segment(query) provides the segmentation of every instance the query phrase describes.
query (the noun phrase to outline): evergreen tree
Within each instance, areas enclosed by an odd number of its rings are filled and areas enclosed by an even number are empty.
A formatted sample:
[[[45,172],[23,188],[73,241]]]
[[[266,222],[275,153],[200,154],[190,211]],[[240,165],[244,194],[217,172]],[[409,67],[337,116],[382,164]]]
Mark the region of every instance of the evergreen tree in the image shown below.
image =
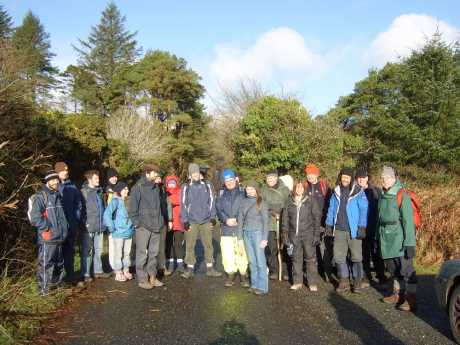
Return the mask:
[[[9,38],[13,30],[13,24],[11,16],[8,13],[3,7],[4,6],[0,5],[0,39],[5,39]]]
[[[51,65],[51,60],[55,55],[50,50],[51,47],[49,34],[45,31],[44,27],[37,16],[29,11],[24,18],[22,24],[14,32],[12,36],[12,43],[17,50],[25,71],[25,79],[29,82],[31,98],[34,101],[38,101],[40,96],[46,96],[49,89],[55,82],[54,76],[56,75],[57,69]]]
[[[122,16],[115,3],[110,2],[104,10],[99,24],[93,27],[87,41],[79,40],[80,47],[74,47],[79,56],[79,64],[78,68],[83,70],[73,74],[76,78],[74,85],[74,93],[85,106],[98,109],[98,113],[105,115],[115,110],[122,104],[126,92],[125,75],[127,67],[134,62],[139,53],[136,47],[137,43],[134,38],[137,33],[131,33],[125,29],[126,16]],[[83,76],[83,80],[78,79]]]

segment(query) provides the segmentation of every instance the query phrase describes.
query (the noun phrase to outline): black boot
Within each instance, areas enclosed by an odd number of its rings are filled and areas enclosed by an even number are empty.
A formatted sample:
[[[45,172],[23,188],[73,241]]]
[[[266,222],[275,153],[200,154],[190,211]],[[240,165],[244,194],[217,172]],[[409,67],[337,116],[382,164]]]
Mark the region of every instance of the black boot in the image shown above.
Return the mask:
[[[250,285],[246,275],[244,274],[240,274],[240,284],[243,288],[247,288],[251,286]]]
[[[235,274],[233,273],[230,274],[229,273],[226,281],[224,285],[226,287],[232,287],[234,284]]]

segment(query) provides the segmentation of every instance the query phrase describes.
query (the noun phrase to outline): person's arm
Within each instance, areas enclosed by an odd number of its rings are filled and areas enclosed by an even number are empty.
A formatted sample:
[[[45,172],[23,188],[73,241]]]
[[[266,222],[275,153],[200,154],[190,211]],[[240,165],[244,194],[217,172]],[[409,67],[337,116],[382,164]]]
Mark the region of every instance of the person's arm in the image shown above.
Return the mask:
[[[229,218],[225,212],[225,211],[222,204],[223,198],[222,196],[216,200],[215,207],[217,216],[220,222],[226,224],[226,223]]]
[[[75,192],[74,199],[74,206],[77,222],[81,222],[83,213],[83,196],[80,191],[79,189],[74,186],[74,194]]]
[[[181,201],[180,210],[181,222],[184,224],[189,223],[188,209],[187,208],[188,205],[186,205],[186,198],[187,188],[188,188],[187,184],[184,184],[181,188]]]
[[[32,204],[29,216],[32,227],[33,225],[37,229],[39,237],[41,237],[43,232],[48,231],[50,227],[49,221],[45,215],[46,207],[43,197],[39,193],[33,199],[33,204]]]
[[[140,193],[140,187],[137,183],[131,190],[131,194],[129,198],[129,205],[128,214],[135,228],[137,228],[140,226],[139,219],[139,215]]]
[[[268,234],[270,229],[269,226],[269,214],[268,209],[265,203],[263,201],[262,205],[261,210],[263,229],[263,240],[267,241],[268,239]]]
[[[116,229],[115,223],[113,219],[113,213],[117,211],[116,210],[118,202],[115,198],[112,198],[112,199],[105,210],[103,216],[103,224],[107,227],[109,232],[113,233]]]
[[[368,216],[368,211],[369,203],[366,194],[362,190],[357,197],[358,198],[359,218],[358,226],[364,228],[368,227],[367,226]]]
[[[216,218],[216,201],[215,194],[213,188],[213,187],[209,182],[208,185],[210,197],[210,208],[211,220]]]
[[[244,199],[242,199],[238,210],[237,219],[237,237],[241,239],[243,236],[244,219],[245,207],[245,203]]]
[[[329,200],[329,205],[326,218],[326,226],[333,227],[334,225],[334,219],[336,211],[337,203],[336,198],[332,195]]]

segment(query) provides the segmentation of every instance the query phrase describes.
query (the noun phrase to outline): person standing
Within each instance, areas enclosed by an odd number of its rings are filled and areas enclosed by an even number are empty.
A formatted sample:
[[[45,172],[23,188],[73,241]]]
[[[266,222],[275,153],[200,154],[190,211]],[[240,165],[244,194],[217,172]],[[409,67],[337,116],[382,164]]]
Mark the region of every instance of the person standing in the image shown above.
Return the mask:
[[[107,278],[112,275],[109,273],[104,273],[102,264],[103,238],[106,229],[103,223],[103,216],[105,208],[102,190],[100,186],[99,172],[96,170],[90,170],[85,173],[86,183],[81,190],[84,203],[84,214],[82,221],[84,225],[84,229],[81,233],[81,272],[84,282],[90,282],[93,280],[91,276],[91,269],[94,274],[94,278]]]
[[[168,228],[168,224],[160,230],[160,237],[159,252],[157,260],[158,264],[159,276],[168,276],[172,274],[166,267],[166,244]],[[167,194],[164,187],[163,180],[164,173],[161,170],[156,177],[154,182],[159,189],[162,202],[163,205],[167,205]],[[168,220],[168,210],[166,206],[164,217]]]
[[[62,200],[62,196],[59,192],[59,175],[54,171],[49,171],[44,178],[45,185],[29,199],[28,212],[28,217],[32,226],[36,227],[37,233],[38,256],[37,275],[37,280],[39,288],[39,293],[43,296],[47,295],[52,288],[62,283],[64,276],[64,268],[63,245],[68,235],[69,227],[65,213]]]
[[[63,243],[62,247],[64,259],[64,266],[66,274],[66,281],[72,283],[76,280],[74,269],[75,245],[79,227],[81,223],[82,209],[83,209],[82,196],[80,191],[70,179],[69,176],[70,172],[68,166],[65,162],[57,162],[54,167],[55,172],[59,175],[59,192],[62,198],[62,202],[69,227],[68,235]]]
[[[334,192],[330,199],[326,223],[326,231],[328,235],[334,236],[334,260],[337,266],[339,279],[338,292],[350,290],[349,269],[347,262],[347,258],[349,251],[351,255],[353,283],[353,289],[356,293],[362,287],[361,283],[364,275],[362,261],[362,241],[366,236],[366,232],[368,212],[368,201],[365,194],[359,186],[354,183],[353,173],[353,169],[346,167],[341,170],[338,179]]]
[[[411,199],[401,183],[396,177],[395,171],[392,167],[384,166],[382,170],[381,179],[383,188],[383,192],[380,196],[378,204],[378,235],[381,253],[383,259],[387,270],[391,276],[390,278],[392,293],[383,299],[383,302],[393,304],[403,311],[416,311],[416,297],[417,277],[413,262],[416,255],[416,238],[414,218],[414,212]]]
[[[268,208],[270,216],[270,229],[268,238],[267,255],[267,260],[270,273],[270,279],[277,279],[279,270],[282,269],[283,274],[282,274],[284,281],[289,279],[287,267],[287,262],[288,258],[286,252],[282,251],[280,254],[282,258],[282,268],[279,268],[278,259],[278,254],[281,245],[279,235],[281,213],[289,197],[289,189],[279,180],[277,171],[273,170],[266,173],[266,184],[261,188],[262,197]]]
[[[213,261],[212,229],[216,224],[215,196],[211,184],[205,182],[201,179],[199,166],[194,163],[190,163],[188,169],[190,181],[182,186],[181,191],[181,220],[184,226],[186,245],[186,251],[185,262],[187,266],[185,271],[181,276],[187,279],[193,277],[196,260],[195,253],[195,246],[199,235],[203,244],[207,270],[206,275],[212,277],[219,277],[223,274],[214,269]]]
[[[157,166],[153,164],[149,164],[144,169],[144,174],[138,181],[132,189],[129,201],[129,215],[135,227],[136,255],[136,274],[139,288],[150,289],[163,286],[163,283],[157,279],[157,263],[160,246],[160,233],[165,227],[167,223],[165,216],[167,209],[160,187],[155,181],[159,175],[159,170]]]
[[[318,291],[318,275],[316,261],[316,246],[319,244],[321,231],[321,217],[322,213],[319,204],[315,201],[311,195],[307,193],[303,184],[299,182],[294,187],[294,192],[290,197],[282,214],[282,238],[284,238],[287,246],[292,245],[293,269],[293,281],[292,290],[298,290],[303,288],[303,268],[305,262],[308,284],[310,291]]]
[[[247,273],[248,263],[243,239],[242,232],[238,232],[238,213],[244,194],[239,189],[236,183],[236,176],[233,170],[229,169],[223,169],[222,178],[224,182],[224,188],[222,194],[217,198],[216,205],[216,210],[221,226],[222,233],[220,245],[221,246],[223,263],[224,269],[228,276],[225,286],[230,287],[234,285],[234,280],[239,272],[240,278],[240,284],[244,287],[249,287],[246,277]]]
[[[113,197],[114,193],[114,188],[118,181],[118,174],[116,170],[112,168],[108,168],[106,174],[107,180],[107,184],[105,188],[104,197],[105,205],[109,205]],[[112,233],[109,232],[108,237],[109,259],[110,266],[111,266],[113,270],[114,262],[114,255],[112,250],[114,247],[114,243],[112,242],[113,236],[112,238]]]
[[[237,222],[238,226],[238,232],[243,234],[246,252],[248,256],[249,262],[251,282],[251,286],[248,291],[258,295],[264,295],[268,293],[268,273],[265,253],[265,249],[268,243],[269,225],[269,213],[268,208],[263,200],[259,185],[254,181],[248,181],[246,188],[246,196],[243,200],[239,209]],[[241,237],[241,234],[236,235]]]

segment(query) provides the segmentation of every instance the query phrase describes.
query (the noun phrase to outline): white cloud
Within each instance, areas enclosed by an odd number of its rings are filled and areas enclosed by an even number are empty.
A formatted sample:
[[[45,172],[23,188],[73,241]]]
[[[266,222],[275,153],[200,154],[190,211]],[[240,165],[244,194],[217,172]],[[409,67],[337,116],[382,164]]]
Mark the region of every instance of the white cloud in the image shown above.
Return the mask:
[[[281,27],[269,31],[262,34],[253,45],[246,49],[242,49],[230,44],[222,44],[217,46],[215,50],[215,57],[211,65],[211,75],[214,80],[223,85],[231,85],[236,82],[249,79],[256,80],[262,82],[271,82],[275,81],[282,84],[286,81],[291,85],[296,80],[303,79],[317,73],[323,69],[325,65],[324,58],[318,54],[314,53],[307,45],[302,35],[292,29],[285,27]]]
[[[443,21],[427,15],[421,14],[406,14],[398,17],[394,20],[386,31],[380,33],[372,43],[369,50],[365,53],[365,60],[370,63],[376,66],[381,66],[388,62],[395,62],[401,57],[408,57],[413,50],[420,49],[426,42],[426,40],[430,38],[438,31],[442,34],[442,39],[449,43],[452,43],[460,39],[460,32],[458,28],[454,27]]]

